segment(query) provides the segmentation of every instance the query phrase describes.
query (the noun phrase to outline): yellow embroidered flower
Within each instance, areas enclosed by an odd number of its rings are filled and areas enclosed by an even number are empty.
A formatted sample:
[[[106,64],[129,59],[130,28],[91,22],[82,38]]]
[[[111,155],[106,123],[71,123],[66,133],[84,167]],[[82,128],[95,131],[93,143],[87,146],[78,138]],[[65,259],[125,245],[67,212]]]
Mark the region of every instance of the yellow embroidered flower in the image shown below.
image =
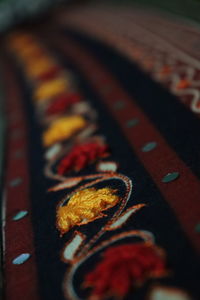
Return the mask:
[[[26,67],[27,69],[31,69],[37,66],[37,68],[44,65],[44,66],[48,65],[48,66],[56,63],[55,62],[55,61],[46,54],[43,55],[43,56],[35,58],[36,57],[30,57],[27,61]],[[40,50],[36,48],[31,50],[37,50],[35,49]]]
[[[68,82],[65,78],[59,77],[61,78],[58,78],[44,82],[39,85],[40,86],[36,88],[34,96],[37,101],[42,101],[53,98],[54,97],[58,95],[67,91],[69,83]]]
[[[61,141],[69,138],[74,134],[81,129],[85,127],[86,123],[86,120],[81,116],[75,115],[73,116],[63,117],[58,119],[58,120],[53,121],[48,129],[44,132],[43,137],[43,144],[47,147],[59,141]]]
[[[99,189],[91,188],[85,189],[77,192],[71,197],[66,205],[58,208],[57,213],[57,226],[62,235],[63,234],[71,229],[73,226],[86,224],[96,219],[104,216],[105,214],[102,213],[102,211],[106,210],[116,205],[120,198],[114,193],[117,191],[107,187]]]
[[[46,59],[47,57],[47,55],[42,48],[41,48],[37,45],[31,45],[31,47],[24,47],[18,54],[23,60],[25,65],[27,65],[31,62],[36,64],[40,63],[37,61],[40,59]]]
[[[8,42],[11,47],[17,49],[21,48],[21,49],[25,46],[31,43],[29,42],[32,41],[32,36],[31,36],[27,34],[17,33],[12,33],[14,34],[10,34],[8,38]]]
[[[31,62],[31,60],[26,66],[26,70],[28,74],[30,77],[34,78],[40,75],[44,72],[48,71],[51,67],[55,65],[55,62],[47,57],[42,57],[39,61],[35,60]]]

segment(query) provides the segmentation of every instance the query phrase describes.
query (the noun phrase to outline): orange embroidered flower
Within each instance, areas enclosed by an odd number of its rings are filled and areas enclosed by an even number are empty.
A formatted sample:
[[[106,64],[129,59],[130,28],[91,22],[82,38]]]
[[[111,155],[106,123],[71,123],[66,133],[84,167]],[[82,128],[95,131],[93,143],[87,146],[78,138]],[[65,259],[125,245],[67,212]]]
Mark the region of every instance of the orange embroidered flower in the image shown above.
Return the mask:
[[[55,66],[55,63],[44,61],[43,62],[41,65],[35,64],[33,67],[29,66],[26,67],[26,71],[28,75],[31,79],[35,79],[36,78],[45,72],[46,72],[51,68]]]
[[[120,198],[115,193],[116,191],[107,187],[99,189],[91,188],[86,189],[76,192],[69,200],[67,205],[59,207],[57,211],[57,226],[59,230],[62,234],[70,230],[73,226],[86,224],[96,219],[104,216],[103,211],[108,209],[116,205]]]
[[[182,81],[181,79],[177,85],[177,89],[185,89],[189,87],[190,85],[190,81],[186,79],[182,79]]]
[[[125,244],[111,247],[104,252],[103,255],[102,262],[98,263],[94,270],[89,273],[85,278],[84,286],[88,287],[92,287],[92,292],[89,299],[94,300],[101,300],[113,296],[122,300],[132,288],[136,288],[145,283],[149,279],[155,277],[161,277],[166,275],[166,270],[165,255],[162,249],[152,244],[142,243],[136,243],[134,244]]]
[[[162,75],[167,75],[171,73],[172,72],[172,68],[168,65],[165,65],[161,68],[160,73]]]
[[[22,49],[20,49],[20,53],[18,55],[23,58],[25,63],[28,64],[31,59],[37,59],[35,58],[41,59],[46,57],[47,55],[46,51],[37,44],[31,44],[31,45],[27,47],[27,46]]]
[[[19,57],[23,58],[25,62],[26,63],[27,63],[34,58],[34,54],[37,53],[41,52],[41,50],[39,46],[39,45],[31,43],[31,44],[26,45],[22,47],[19,47],[17,50]]]
[[[42,69],[44,67],[55,64],[55,61],[51,58],[53,57],[49,57],[46,53],[46,55],[39,58],[31,57],[29,57],[26,63],[26,66],[27,70],[40,69]]]
[[[57,119],[58,120],[52,122],[49,128],[44,132],[43,137],[43,144],[47,147],[59,141],[62,141],[69,138],[77,132],[86,126],[86,120],[81,116],[75,115],[73,116],[64,117]]]
[[[8,39],[8,42],[11,48],[12,49],[13,49],[17,52],[18,56],[25,60],[27,63],[36,56],[34,54],[44,53],[42,52],[44,52],[39,45],[39,44],[34,41],[32,36],[22,36],[20,37],[14,38],[12,37]]]
[[[11,47],[15,49],[24,49],[22,48],[32,44],[33,42],[33,37],[31,35],[23,33],[17,32],[10,34],[8,38],[8,42]]]

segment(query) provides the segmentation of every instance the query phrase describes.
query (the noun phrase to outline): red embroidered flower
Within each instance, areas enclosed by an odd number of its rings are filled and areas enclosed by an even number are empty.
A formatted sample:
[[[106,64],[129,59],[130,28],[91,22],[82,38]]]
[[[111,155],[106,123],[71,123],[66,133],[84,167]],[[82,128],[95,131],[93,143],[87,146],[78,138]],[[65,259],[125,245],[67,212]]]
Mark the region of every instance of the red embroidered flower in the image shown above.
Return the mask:
[[[72,93],[70,94],[63,94],[58,96],[48,108],[47,111],[47,115],[51,115],[61,113],[68,109],[71,105],[76,103],[82,100],[82,98],[80,94],[76,93]]]
[[[125,244],[109,248],[104,252],[102,261],[97,265],[95,269],[88,274],[85,279],[84,286],[88,287],[92,287],[92,292],[89,299],[96,300],[101,300],[109,296],[114,296],[122,298],[129,292],[132,287],[137,287],[139,286],[152,277],[158,277],[166,275],[165,256],[162,250],[158,247],[154,245],[143,243],[137,243],[135,244]]]
[[[81,170],[85,167],[99,158],[101,158],[105,157],[109,154],[107,145],[98,143],[96,142],[90,142],[84,144],[75,146],[68,155],[63,158],[58,167],[58,172],[61,176],[62,175],[70,171],[79,171]]]
[[[48,70],[37,76],[37,79],[43,81],[50,80],[54,78],[56,77],[54,76],[57,76],[60,71],[61,73],[61,69],[60,66],[54,65],[56,66],[53,66]]]

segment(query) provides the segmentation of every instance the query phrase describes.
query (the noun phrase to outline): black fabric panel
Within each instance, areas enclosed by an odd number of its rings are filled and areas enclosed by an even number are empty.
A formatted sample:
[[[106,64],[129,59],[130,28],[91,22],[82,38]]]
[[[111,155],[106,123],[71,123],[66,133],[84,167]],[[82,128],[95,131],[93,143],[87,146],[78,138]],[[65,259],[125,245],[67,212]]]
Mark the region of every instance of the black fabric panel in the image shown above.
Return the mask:
[[[148,206],[140,211],[129,220],[122,230],[137,229],[142,229],[152,231],[155,235],[156,243],[164,248],[167,252],[169,268],[175,272],[173,278],[159,280],[159,282],[167,284],[176,285],[189,290],[197,297],[199,291],[198,282],[200,275],[200,270],[196,253],[193,250],[170,208],[163,198],[143,166],[124,137],[116,121],[110,115],[100,99],[85,80],[83,75],[71,65],[70,67],[77,72],[77,79],[81,90],[85,97],[98,112],[98,121],[100,125],[100,133],[105,135],[110,146],[113,154],[111,158],[119,162],[120,166],[119,171],[123,174],[128,175],[133,181],[133,193],[129,205],[133,205],[139,203],[146,203]],[[29,130],[30,134],[29,138],[30,160],[31,186],[32,216],[36,249],[36,254],[38,269],[38,275],[42,299],[55,300],[65,299],[62,292],[62,283],[67,267],[60,259],[60,253],[65,243],[72,237],[72,231],[60,238],[55,226],[55,220],[56,206],[59,200],[65,193],[65,191],[57,193],[46,193],[46,189],[57,182],[46,179],[43,174],[44,162],[40,135],[42,130],[37,124],[36,118],[31,100],[31,91],[28,87],[22,72],[21,74],[18,68],[17,73],[23,93],[24,103],[26,105],[29,122]],[[79,229],[90,237],[103,223],[103,218],[80,228]],[[75,278],[77,285],[81,283],[84,274],[93,267],[92,260],[87,265],[80,269],[80,273]],[[134,293],[134,299],[144,300],[144,289]],[[61,60],[63,66],[69,67],[67,57]],[[106,233],[106,238],[112,235],[112,233]],[[133,295],[131,295],[126,299],[133,299]],[[80,295],[84,300],[84,292]]]

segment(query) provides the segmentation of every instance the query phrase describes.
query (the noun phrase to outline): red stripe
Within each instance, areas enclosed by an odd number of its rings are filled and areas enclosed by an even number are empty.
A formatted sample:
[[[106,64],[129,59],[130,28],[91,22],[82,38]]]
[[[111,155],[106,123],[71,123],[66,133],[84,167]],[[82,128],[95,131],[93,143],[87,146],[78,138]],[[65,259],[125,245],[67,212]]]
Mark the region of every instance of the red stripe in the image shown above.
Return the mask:
[[[128,27],[124,28],[124,32],[119,33],[116,35],[112,32],[107,31],[105,24],[101,24],[97,29],[96,26],[96,19],[94,15],[93,16],[94,20],[90,19],[89,24],[87,24],[87,19],[82,19],[76,20],[76,27],[90,35],[93,38],[98,36],[98,39],[105,42],[112,47],[113,47],[124,53],[130,60],[138,62],[138,63],[142,69],[146,70],[151,76],[155,76],[156,72],[152,68],[153,73],[152,74],[148,66],[147,71],[146,69],[145,65],[146,65],[145,61],[151,61],[155,65],[157,59],[155,57],[155,52],[153,55],[151,52],[151,46],[148,42],[146,46],[148,46],[150,51],[149,51],[136,40],[138,39],[134,39],[134,29],[132,33],[132,37],[127,36],[127,28],[130,35],[132,28]],[[194,85],[189,81],[189,85],[187,94],[181,96],[177,94],[177,99],[194,113],[198,116],[200,116],[200,112],[195,112],[192,108],[191,109],[194,96],[189,90],[192,89],[198,91],[198,87]],[[164,52],[155,48],[158,57],[162,52],[163,57],[160,68],[165,68],[166,64],[164,61],[166,60],[166,57],[171,57],[169,52]],[[169,80],[159,79],[160,82],[170,90],[171,90],[172,86],[172,79]],[[188,63],[182,60],[181,63],[177,57],[178,67],[185,66],[189,67]],[[126,23],[128,17],[124,18],[121,16],[120,20],[123,24],[123,28]],[[174,45],[169,39],[168,43],[180,50],[178,44],[174,43]],[[140,56],[134,55],[134,49],[140,52]],[[149,28],[146,28],[140,24],[136,24],[142,29],[149,30]],[[198,76],[199,71],[196,67],[195,73],[195,77]],[[182,72],[176,70],[181,78],[183,76]],[[186,51],[190,56],[195,57],[190,52]],[[198,108],[200,104],[200,100],[195,106]],[[110,21],[114,14],[109,15]],[[158,33],[150,32],[148,33],[153,33],[159,37]],[[186,92],[186,88],[181,91]],[[64,26],[60,23],[61,27]],[[130,17],[128,21],[131,21]],[[77,21],[79,25],[77,27]],[[167,41],[167,38],[164,39]],[[87,18],[87,16],[83,17]]]
[[[30,181],[29,174],[30,171],[28,165],[27,125],[22,105],[22,96],[18,87],[16,77],[12,68],[12,67],[4,62],[3,66],[4,76],[4,83],[6,95],[6,106],[8,122],[7,129],[6,162],[5,189],[5,199],[6,215],[4,255],[5,267],[5,299],[10,300],[24,299],[33,300],[39,299],[35,257],[31,219],[30,194],[29,185]],[[18,265],[13,265],[12,260],[22,253],[30,253],[31,257],[24,264]],[[12,218],[19,210],[26,210],[30,213],[21,220],[13,221]],[[14,187],[10,186],[11,180],[21,177],[23,182],[19,185]],[[23,151],[23,157],[14,157],[17,150]]]
[[[52,44],[74,61],[94,87],[111,112],[122,128],[124,134],[128,139],[134,150],[166,200],[172,208],[180,222],[182,227],[190,240],[197,249],[200,250],[200,237],[195,231],[195,225],[199,222],[200,214],[200,205],[199,201],[200,195],[200,187],[199,180],[169,146],[158,131],[143,112],[131,98],[126,93],[120,86],[119,82],[113,78],[106,68],[101,65],[91,54],[79,44],[69,38],[63,38],[59,36],[50,37]],[[176,180],[169,183],[162,183],[162,179],[166,174],[177,170],[181,176]],[[153,141],[158,143],[157,148],[150,152],[145,153],[140,150],[145,143]],[[133,118],[139,119],[139,123],[136,127],[130,128],[126,128],[126,122]],[[125,105],[123,109],[116,110],[114,104],[119,100],[123,100]],[[105,89],[103,86],[110,87],[110,91]]]

